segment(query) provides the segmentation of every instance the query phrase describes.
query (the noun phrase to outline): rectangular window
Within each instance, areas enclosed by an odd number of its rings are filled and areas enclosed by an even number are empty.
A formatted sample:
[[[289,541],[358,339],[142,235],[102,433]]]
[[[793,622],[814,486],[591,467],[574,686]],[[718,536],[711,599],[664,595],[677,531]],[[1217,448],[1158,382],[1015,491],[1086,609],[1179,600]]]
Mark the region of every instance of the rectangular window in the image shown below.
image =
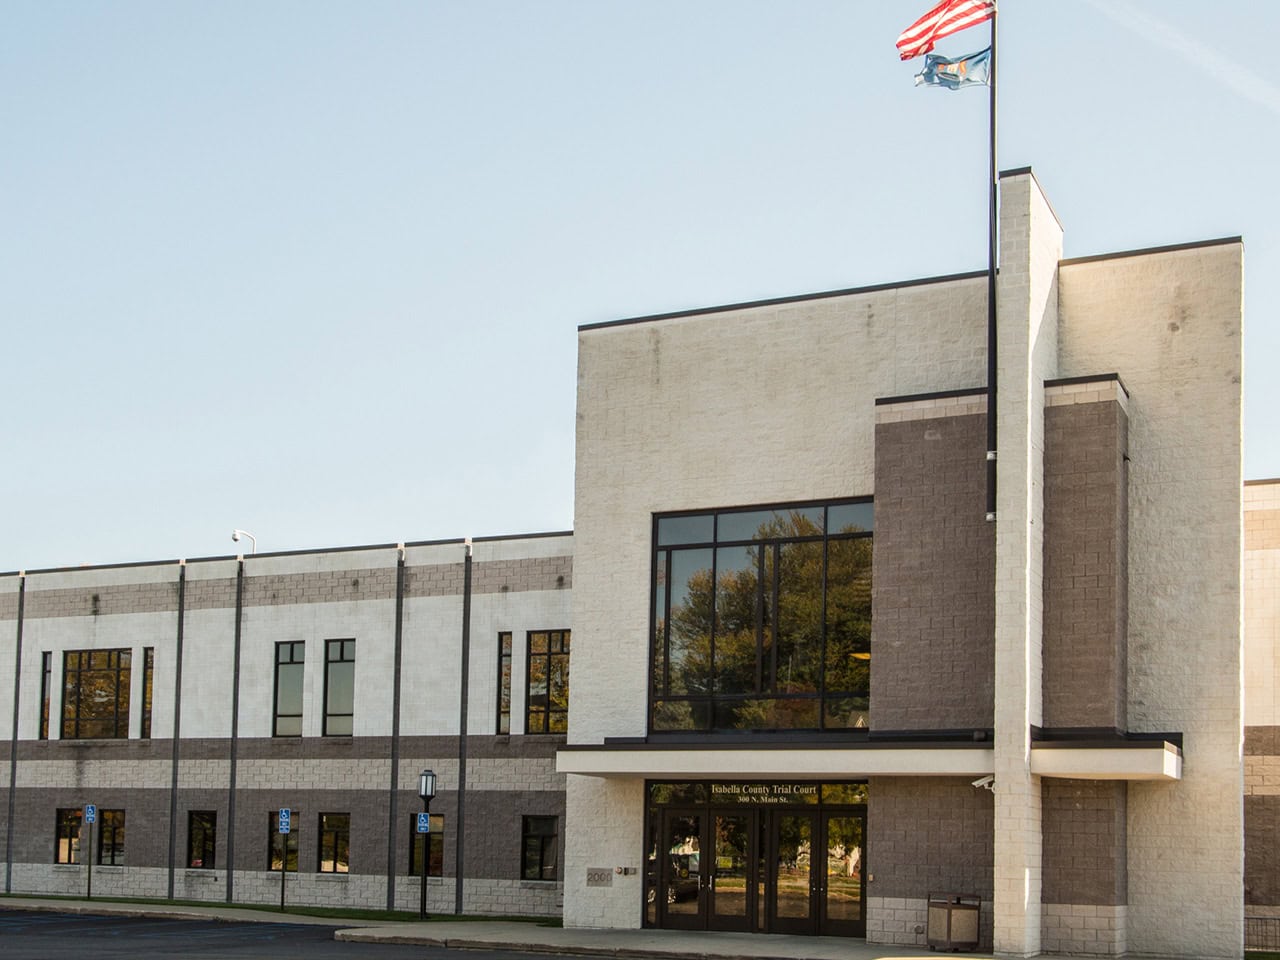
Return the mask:
[[[497,734],[510,734],[512,663],[512,632],[500,632],[498,638],[499,642],[498,661],[498,697]]]
[[[144,651],[143,706],[141,737],[148,740],[151,736],[152,718],[152,701],[154,666],[154,647],[145,647]]]
[[[268,858],[270,871],[281,871],[282,859],[288,872],[298,872],[298,829],[301,822],[300,812],[294,808],[291,819],[291,832],[287,834],[278,833],[278,810],[270,810],[268,816]]]
[[[327,736],[351,736],[353,731],[354,676],[355,662],[355,639],[350,639],[326,640],[325,689],[325,708],[323,726],[323,734]]]
[[[525,880],[556,880],[558,873],[558,851],[557,818],[545,816],[524,816],[522,820],[522,855],[521,878]]]
[[[426,835],[417,832],[417,814],[410,814],[410,842],[408,872],[410,876],[421,876],[424,836],[429,838],[428,876],[437,877],[443,876],[443,852],[444,816],[439,814],[430,814],[430,833]]]
[[[64,651],[62,739],[128,738],[131,651],[127,649]]]
[[[98,820],[97,864],[121,866],[125,865],[125,810],[100,810]]]
[[[206,810],[201,811],[191,810],[188,815],[187,867],[194,869],[213,869],[215,865],[216,833],[217,816],[216,811]]]
[[[653,558],[650,729],[655,731],[808,730],[847,730],[866,727],[869,703],[873,503],[864,499],[655,517]]]
[[[318,871],[322,873],[349,873],[350,814],[345,813],[320,813],[318,828],[319,842],[319,854]]]
[[[562,733],[567,731],[569,672],[570,630],[530,632],[528,637],[526,733]]]
[[[302,715],[305,643],[301,641],[276,642],[273,737],[302,736]]]
[[[52,652],[43,652],[42,658],[41,702],[41,711],[39,725],[39,739],[46,741],[49,737],[49,727],[51,703],[52,671]]]
[[[80,864],[80,845],[82,812],[81,808],[58,808],[56,814],[55,864]]]

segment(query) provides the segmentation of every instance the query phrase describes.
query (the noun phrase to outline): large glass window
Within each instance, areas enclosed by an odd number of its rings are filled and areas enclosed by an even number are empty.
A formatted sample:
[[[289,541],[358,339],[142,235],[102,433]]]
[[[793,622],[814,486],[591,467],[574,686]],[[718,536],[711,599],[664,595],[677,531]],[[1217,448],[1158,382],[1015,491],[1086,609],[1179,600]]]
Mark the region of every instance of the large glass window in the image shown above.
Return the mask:
[[[55,863],[64,864],[80,864],[80,844],[82,813],[81,808],[60,808],[56,811],[55,844]]]
[[[214,869],[215,863],[217,812],[212,810],[190,810],[188,816],[188,836],[187,867],[194,869]]]
[[[302,716],[305,645],[303,641],[287,641],[276,643],[273,735],[278,737],[302,735]]]
[[[354,678],[355,662],[355,639],[343,639],[326,641],[325,706],[323,733],[328,736],[351,736],[353,732]]]
[[[96,861],[100,864],[121,866],[125,864],[125,810],[100,810],[99,815],[98,846],[98,857]]]
[[[528,633],[528,651],[526,733],[562,733],[567,731],[569,674],[570,630],[532,632]]]
[[[498,662],[498,691],[497,734],[510,734],[512,666],[512,632],[500,632],[499,637]]]
[[[651,664],[651,729],[655,731],[768,730],[844,730],[866,726],[869,690],[873,508],[871,501],[859,500],[663,516],[655,518]]]
[[[424,840],[428,841],[429,849],[427,867],[429,876],[438,877],[443,876],[443,858],[444,816],[439,814],[430,814],[430,834],[417,833],[417,813],[411,813],[410,818],[410,844],[408,870],[410,876],[421,876]]]
[[[319,852],[318,871],[322,873],[349,873],[350,817],[349,813],[320,813],[318,822]]]
[[[65,651],[63,681],[64,685],[62,739],[124,738],[128,736],[131,653],[128,649]]]
[[[525,880],[556,880],[558,876],[558,844],[557,817],[540,816],[524,816],[522,820],[522,855],[521,878]]]

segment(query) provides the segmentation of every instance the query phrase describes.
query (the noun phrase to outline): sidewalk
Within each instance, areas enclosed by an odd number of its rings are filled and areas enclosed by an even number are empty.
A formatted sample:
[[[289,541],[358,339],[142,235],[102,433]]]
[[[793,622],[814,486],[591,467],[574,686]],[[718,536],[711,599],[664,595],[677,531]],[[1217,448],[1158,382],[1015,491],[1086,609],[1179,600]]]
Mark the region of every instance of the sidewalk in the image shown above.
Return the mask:
[[[868,944],[858,939],[719,932],[631,929],[565,929],[521,922],[436,920],[429,922],[348,920],[239,908],[222,904],[203,906],[125,903],[10,896],[0,898],[0,910],[32,910],[77,914],[268,923],[305,924],[335,928],[335,940],[411,944],[459,949],[506,950],[591,957],[650,958],[657,960],[890,960],[938,958],[925,947],[898,947]],[[991,953],[964,953],[956,956],[993,960]],[[1061,960],[1046,954],[1040,960]]]

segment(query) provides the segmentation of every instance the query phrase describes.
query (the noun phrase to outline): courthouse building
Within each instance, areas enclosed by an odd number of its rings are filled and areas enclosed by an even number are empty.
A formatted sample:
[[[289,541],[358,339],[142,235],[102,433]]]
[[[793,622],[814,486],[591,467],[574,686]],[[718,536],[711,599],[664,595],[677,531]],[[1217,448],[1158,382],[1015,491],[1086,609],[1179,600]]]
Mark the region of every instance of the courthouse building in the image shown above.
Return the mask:
[[[934,897],[975,904],[979,944],[1002,953],[1239,957],[1246,915],[1280,915],[1275,847],[1280,818],[1275,586],[1280,542],[1280,483],[1243,484],[1241,469],[1242,243],[1230,239],[1063,260],[1061,225],[1029,169],[1001,178],[996,513],[987,518],[987,274],[972,273],[584,326],[579,333],[575,530],[569,533],[37,572],[0,577],[0,727],[13,745],[3,781],[6,891],[64,893],[93,892],[258,903],[289,902],[414,909],[425,856],[432,912],[563,915],[566,925],[826,934],[924,946]],[[427,843],[414,831],[421,769],[440,776]],[[292,809],[294,830],[277,832],[280,807]]]

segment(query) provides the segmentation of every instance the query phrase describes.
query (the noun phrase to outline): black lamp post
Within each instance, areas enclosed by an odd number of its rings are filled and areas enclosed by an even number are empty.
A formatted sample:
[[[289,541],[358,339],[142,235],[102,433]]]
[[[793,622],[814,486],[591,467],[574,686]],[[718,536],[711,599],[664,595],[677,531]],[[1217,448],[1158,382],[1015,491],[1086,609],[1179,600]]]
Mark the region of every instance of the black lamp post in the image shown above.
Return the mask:
[[[426,907],[428,866],[430,850],[429,813],[430,803],[436,793],[436,775],[431,769],[424,769],[419,776],[419,795],[423,802],[424,815],[426,819],[427,832],[420,832],[423,840],[422,851],[420,901],[419,917],[423,920],[428,918]]]

